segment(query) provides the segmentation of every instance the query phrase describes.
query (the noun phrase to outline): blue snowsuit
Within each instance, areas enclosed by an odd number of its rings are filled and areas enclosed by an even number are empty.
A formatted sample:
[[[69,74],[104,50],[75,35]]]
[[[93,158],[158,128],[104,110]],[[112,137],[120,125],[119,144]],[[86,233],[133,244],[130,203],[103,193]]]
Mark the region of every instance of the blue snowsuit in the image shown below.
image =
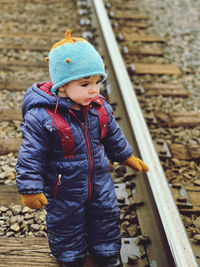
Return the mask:
[[[27,90],[23,101],[22,110],[24,120],[21,126],[23,141],[19,154],[17,165],[17,185],[19,193],[24,194],[44,193],[48,200],[46,207],[47,214],[46,218],[50,248],[54,256],[63,262],[71,261],[85,257],[88,248],[96,256],[112,256],[120,253],[121,243],[120,237],[119,210],[112,178],[109,171],[109,165],[107,157],[113,161],[123,162],[132,155],[132,150],[112,114],[112,108],[100,95],[91,104],[83,109],[84,122],[81,122],[70,108],[74,103],[70,98],[57,98],[50,94],[51,84],[35,84]],[[101,126],[101,121],[106,119],[101,116],[107,116],[107,125]],[[57,102],[59,108],[55,112]],[[101,135],[103,130],[105,136]]]

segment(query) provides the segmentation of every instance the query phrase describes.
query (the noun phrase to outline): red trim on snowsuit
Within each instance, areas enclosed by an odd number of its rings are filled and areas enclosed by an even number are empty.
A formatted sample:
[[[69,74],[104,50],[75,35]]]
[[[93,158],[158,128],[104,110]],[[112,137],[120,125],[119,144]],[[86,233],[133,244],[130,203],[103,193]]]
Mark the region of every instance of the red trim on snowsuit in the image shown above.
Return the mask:
[[[74,138],[72,132],[68,123],[64,120],[63,116],[59,113],[54,114],[54,111],[48,108],[45,108],[48,113],[53,120],[58,132],[60,138],[61,144],[64,154],[64,158],[74,158],[75,156],[75,147]]]
[[[108,114],[106,109],[102,104],[101,108],[100,106],[94,108],[97,110],[99,118],[100,127],[101,131],[100,140],[102,140],[105,136],[107,132],[108,128]]]
[[[47,82],[49,83],[38,83],[37,86],[39,88],[44,92],[51,96],[53,96],[53,95],[50,90],[51,90],[51,89],[53,85],[53,83],[51,82]]]
[[[59,186],[61,185],[61,180],[62,176],[60,173],[57,178],[56,184],[54,190],[53,194],[54,198],[56,198]]]

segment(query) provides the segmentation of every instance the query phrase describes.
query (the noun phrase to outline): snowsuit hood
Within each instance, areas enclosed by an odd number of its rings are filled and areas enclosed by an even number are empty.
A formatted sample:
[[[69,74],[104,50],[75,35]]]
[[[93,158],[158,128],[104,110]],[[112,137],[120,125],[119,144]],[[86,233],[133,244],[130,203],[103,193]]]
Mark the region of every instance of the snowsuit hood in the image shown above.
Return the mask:
[[[61,97],[56,98],[51,92],[51,89],[53,85],[52,81],[47,83],[35,83],[30,87],[28,89],[26,93],[25,94],[22,105],[22,112],[23,118],[27,112],[32,109],[37,107],[38,108],[44,107],[55,108],[57,103],[57,98],[59,102],[59,106],[62,108],[69,108],[75,103],[69,98],[59,98]]]

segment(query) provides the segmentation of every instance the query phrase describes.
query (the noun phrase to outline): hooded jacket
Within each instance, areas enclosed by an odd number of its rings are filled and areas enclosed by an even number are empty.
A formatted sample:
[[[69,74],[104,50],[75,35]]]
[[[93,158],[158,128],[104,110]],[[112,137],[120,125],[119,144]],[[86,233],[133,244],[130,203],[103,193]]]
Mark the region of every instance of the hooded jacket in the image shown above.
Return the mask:
[[[22,111],[24,120],[21,126],[23,141],[19,154],[17,165],[17,186],[20,194],[31,194],[44,192],[48,200],[46,207],[47,213],[47,224],[50,248],[54,256],[62,262],[71,261],[86,256],[88,245],[95,256],[112,256],[120,253],[121,244],[119,222],[119,209],[115,193],[114,186],[109,170],[108,158],[113,161],[123,162],[132,155],[132,149],[123,134],[112,113],[112,106],[99,95],[90,105],[83,108],[83,115],[84,121],[80,121],[76,116],[71,108],[74,103],[70,98],[55,98],[50,92],[53,83],[41,83],[34,85],[28,89],[23,100]]]
[[[109,172],[109,165],[106,156],[113,161],[122,162],[132,155],[132,150],[112,114],[112,107],[103,98],[99,97],[89,106],[85,108],[84,112],[85,126],[77,120],[70,108],[74,103],[70,98],[58,98],[58,100],[50,93],[52,83],[45,84],[35,84],[26,91],[22,106],[22,112],[24,120],[21,127],[23,138],[23,143],[20,150],[17,165],[17,185],[19,193],[23,194],[26,193],[31,194],[44,192],[46,187],[50,188],[50,192],[55,189],[57,178],[62,175],[67,176],[68,182],[70,181],[70,188],[79,188],[80,192],[84,187],[87,194],[92,194],[92,188],[95,183],[96,178],[102,177],[105,172]],[[97,107],[101,109],[105,107],[108,117],[107,133],[104,138],[100,141],[101,132]],[[58,104],[57,114],[54,114],[56,108],[57,100]],[[57,120],[52,121],[53,116],[58,116]],[[59,196],[62,197],[62,188]],[[63,132],[63,127],[68,129]],[[53,127],[51,128],[53,121],[58,123],[53,123]]]

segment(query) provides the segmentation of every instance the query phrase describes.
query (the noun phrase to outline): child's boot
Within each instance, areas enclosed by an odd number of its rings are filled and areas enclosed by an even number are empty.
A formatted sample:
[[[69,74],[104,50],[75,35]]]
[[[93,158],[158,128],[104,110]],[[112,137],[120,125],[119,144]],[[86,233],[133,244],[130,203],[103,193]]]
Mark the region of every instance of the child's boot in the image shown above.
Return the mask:
[[[83,259],[81,259],[71,262],[60,262],[60,267],[83,267]]]
[[[123,267],[123,262],[122,264],[121,256],[119,255],[113,255],[115,256],[107,257],[102,257],[97,258],[97,261],[99,265],[99,267]]]

